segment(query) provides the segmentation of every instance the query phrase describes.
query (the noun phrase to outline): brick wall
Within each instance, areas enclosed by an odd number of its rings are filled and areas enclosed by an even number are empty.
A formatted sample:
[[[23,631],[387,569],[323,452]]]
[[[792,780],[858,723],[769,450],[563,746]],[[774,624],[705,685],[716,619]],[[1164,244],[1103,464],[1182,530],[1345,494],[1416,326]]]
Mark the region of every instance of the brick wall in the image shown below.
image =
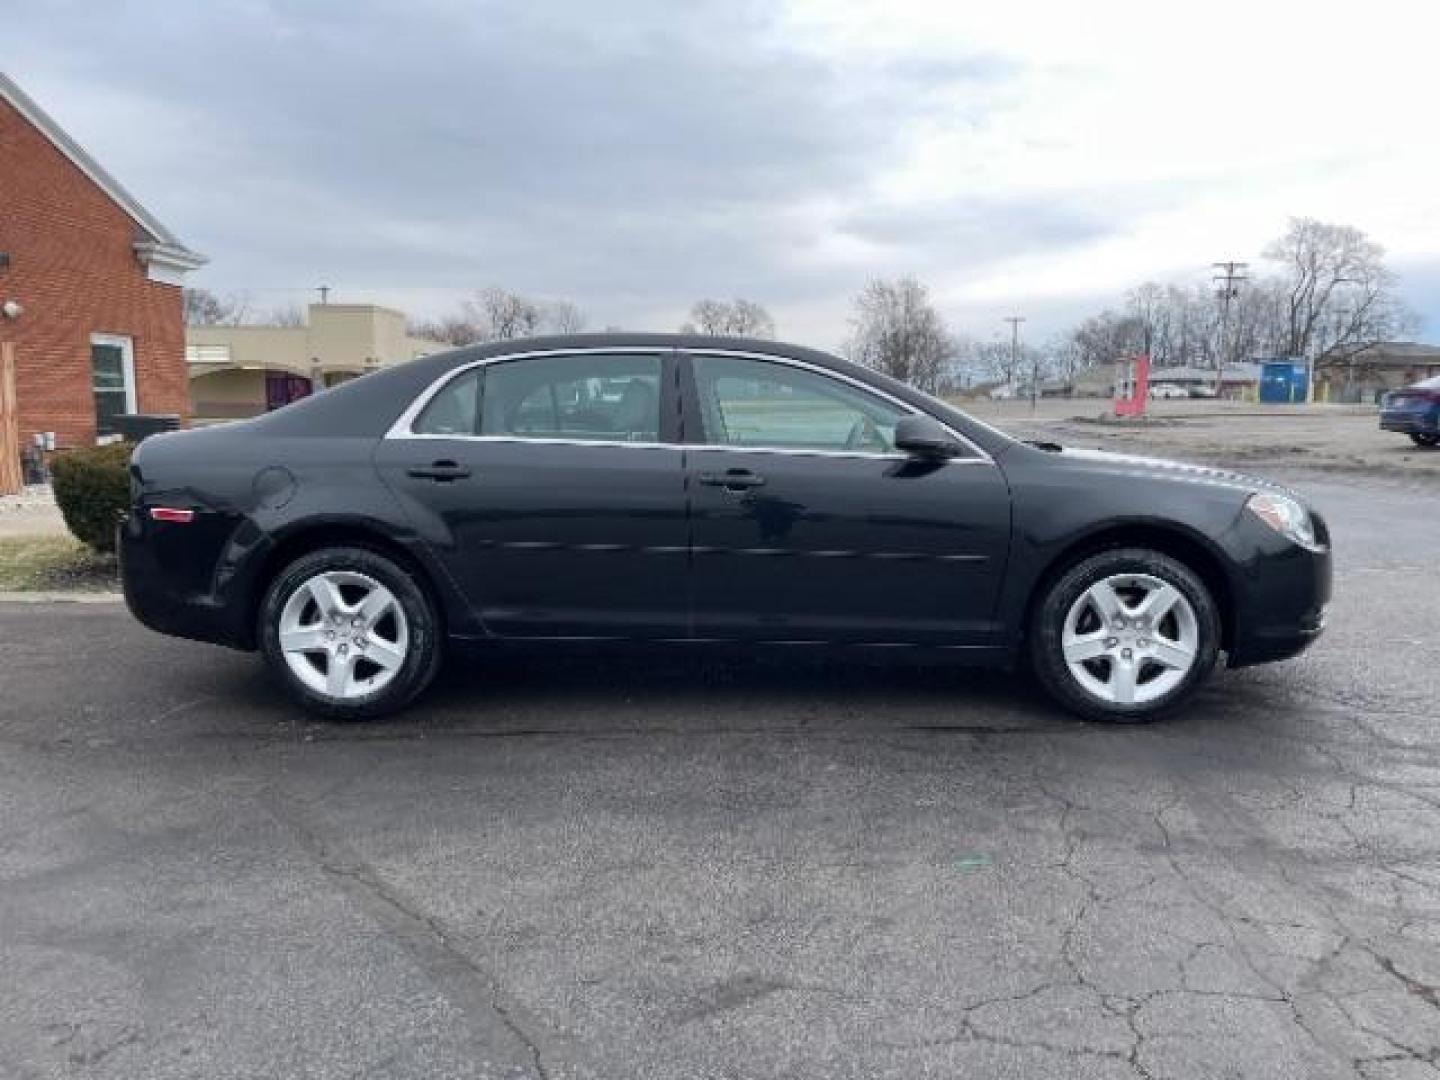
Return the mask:
[[[149,281],[132,248],[139,226],[5,100],[0,102],[0,250],[10,255],[10,266],[0,268],[0,302],[14,298],[26,309],[18,321],[0,317],[0,340],[15,342],[18,351],[17,392],[22,440],[37,431],[54,431],[61,446],[88,444],[95,439],[95,418],[91,383],[90,334],[123,334],[133,338],[138,411],[190,414],[180,287]]]

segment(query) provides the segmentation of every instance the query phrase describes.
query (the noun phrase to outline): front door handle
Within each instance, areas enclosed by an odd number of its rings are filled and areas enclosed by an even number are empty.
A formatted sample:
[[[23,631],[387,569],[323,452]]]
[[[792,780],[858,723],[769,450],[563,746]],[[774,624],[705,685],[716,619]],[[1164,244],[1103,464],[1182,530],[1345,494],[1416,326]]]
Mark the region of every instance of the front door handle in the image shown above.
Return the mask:
[[[471,475],[471,469],[452,460],[438,460],[427,466],[407,468],[407,475],[413,478],[422,479],[427,479],[442,483],[467,478]]]
[[[762,486],[767,482],[763,477],[747,469],[736,468],[727,470],[723,473],[703,473],[699,475],[699,483],[704,486],[721,487],[728,491],[739,492]]]

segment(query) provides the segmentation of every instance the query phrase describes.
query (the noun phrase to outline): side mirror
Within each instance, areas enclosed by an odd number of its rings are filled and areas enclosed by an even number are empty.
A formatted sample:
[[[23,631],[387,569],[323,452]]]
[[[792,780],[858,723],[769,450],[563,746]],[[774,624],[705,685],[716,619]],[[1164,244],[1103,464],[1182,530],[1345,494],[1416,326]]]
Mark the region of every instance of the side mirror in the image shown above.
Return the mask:
[[[894,442],[897,449],[917,458],[940,459],[955,457],[963,453],[963,448],[944,426],[929,416],[911,415],[900,419],[896,425]]]

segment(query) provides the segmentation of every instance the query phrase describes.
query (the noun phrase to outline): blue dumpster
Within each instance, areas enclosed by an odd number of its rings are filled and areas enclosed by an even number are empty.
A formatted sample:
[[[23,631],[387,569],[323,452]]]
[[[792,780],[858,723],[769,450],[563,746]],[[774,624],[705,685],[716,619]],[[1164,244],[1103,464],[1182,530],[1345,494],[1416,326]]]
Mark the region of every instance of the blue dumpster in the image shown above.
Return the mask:
[[[1259,401],[1267,403],[1305,403],[1308,398],[1308,365],[1302,360],[1267,361],[1262,365],[1259,389]]]

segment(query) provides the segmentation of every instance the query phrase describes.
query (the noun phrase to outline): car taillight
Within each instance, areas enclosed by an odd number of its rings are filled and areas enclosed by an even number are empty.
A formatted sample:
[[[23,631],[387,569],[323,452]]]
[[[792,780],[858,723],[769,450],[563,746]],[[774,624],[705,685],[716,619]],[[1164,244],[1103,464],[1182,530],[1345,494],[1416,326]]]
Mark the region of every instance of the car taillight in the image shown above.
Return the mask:
[[[156,521],[181,524],[187,524],[192,522],[194,518],[194,510],[163,507],[151,507],[149,512],[152,519]]]

